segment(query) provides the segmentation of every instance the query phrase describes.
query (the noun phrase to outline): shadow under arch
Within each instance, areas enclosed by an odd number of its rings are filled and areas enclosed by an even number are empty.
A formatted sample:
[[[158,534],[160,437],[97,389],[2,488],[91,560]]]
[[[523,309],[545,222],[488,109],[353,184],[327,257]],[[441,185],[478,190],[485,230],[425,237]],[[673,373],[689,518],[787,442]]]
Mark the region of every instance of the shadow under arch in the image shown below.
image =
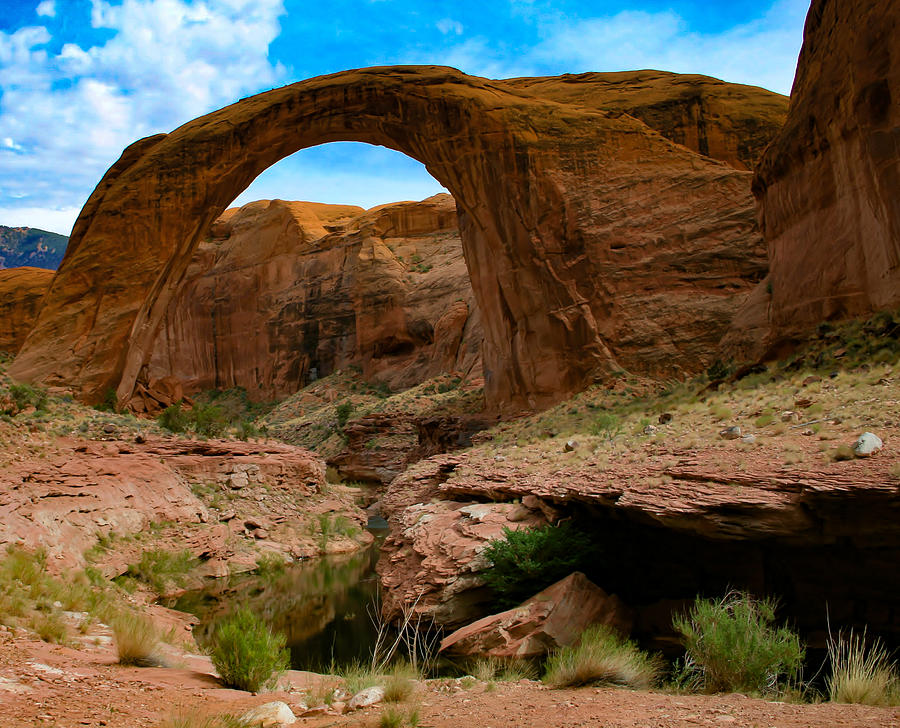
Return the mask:
[[[311,79],[250,97],[163,134],[133,143],[104,176],[77,219],[64,261],[53,280],[36,323],[9,371],[13,377],[69,386],[91,401],[114,387],[121,405],[127,405],[142,366],[148,361],[159,322],[183,278],[194,249],[214,219],[261,171],[301,149],[333,141],[355,141],[386,146],[418,160],[456,198],[464,252],[484,325],[485,396],[490,407],[508,411],[546,406],[620,367],[608,344],[617,305],[609,275],[618,240],[630,229],[663,242],[695,241],[713,222],[721,227],[715,232],[758,245],[747,174],[674,144],[630,115],[544,99],[508,83],[477,78],[444,67],[387,67],[349,71]],[[652,194],[686,183],[693,192],[675,202],[675,218],[685,222],[673,230],[672,215],[661,217],[628,189],[635,180]]]

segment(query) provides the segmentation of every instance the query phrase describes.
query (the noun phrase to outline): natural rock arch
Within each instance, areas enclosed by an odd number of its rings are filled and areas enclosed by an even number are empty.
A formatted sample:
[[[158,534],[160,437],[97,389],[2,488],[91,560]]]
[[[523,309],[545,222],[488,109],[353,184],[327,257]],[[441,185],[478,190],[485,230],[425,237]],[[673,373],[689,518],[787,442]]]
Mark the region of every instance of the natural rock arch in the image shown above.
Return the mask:
[[[332,141],[358,141],[387,146],[419,160],[456,198],[465,255],[485,326],[485,391],[489,405],[509,410],[544,406],[620,369],[691,368],[689,347],[718,339],[736,307],[732,299],[765,273],[764,255],[754,219],[748,174],[675,144],[611,101],[607,109],[547,91],[545,78],[493,82],[441,67],[390,67],[351,71],[315,78],[244,99],[172,131],[133,143],[107,173],[86,204],[74,228],[67,254],[46,296],[38,320],[9,372],[19,378],[72,387],[91,400],[113,387],[125,405],[150,354],[159,319],[178,288],[195,247],[215,218],[264,169],[300,149]],[[721,88],[773,102],[778,95],[703,78],[642,71],[644,87],[688,80],[709,99]],[[649,291],[661,265],[684,295],[676,301],[631,300],[623,292],[635,283]],[[697,278],[710,278],[708,255],[720,257],[726,248],[727,269],[715,272],[719,308],[697,313]],[[662,132],[676,139],[684,130],[670,110]],[[696,320],[713,321],[714,332],[690,332]],[[666,320],[681,321],[683,331],[668,330]],[[625,75],[607,74],[603,83],[621,82]],[[730,140],[720,119],[717,140]],[[651,346],[656,353],[645,362],[640,355]],[[542,96],[528,89],[535,80]]]

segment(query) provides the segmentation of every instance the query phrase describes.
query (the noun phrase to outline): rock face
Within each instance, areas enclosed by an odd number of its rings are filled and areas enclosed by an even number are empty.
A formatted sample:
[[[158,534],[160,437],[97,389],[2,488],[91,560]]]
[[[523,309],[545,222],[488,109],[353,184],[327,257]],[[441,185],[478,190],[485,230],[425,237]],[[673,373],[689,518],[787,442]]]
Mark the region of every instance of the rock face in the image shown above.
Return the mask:
[[[12,457],[0,473],[0,508],[5,515],[0,525],[0,545],[18,543],[30,548],[44,547],[55,570],[84,565],[84,552],[95,544],[100,534],[111,539],[146,532],[151,524],[175,523],[175,547],[188,549],[207,560],[206,569],[212,575],[228,574],[227,562],[253,565],[256,554],[250,547],[241,549],[240,542],[268,544],[266,549],[291,557],[311,556],[319,552],[302,518],[314,519],[313,511],[347,510],[347,503],[324,502],[324,465],[309,451],[281,444],[222,441],[199,441],[152,437],[143,442],[59,440],[43,457]],[[137,541],[117,542],[107,561],[112,573],[121,573],[129,559],[140,558],[141,544]],[[349,515],[363,525],[363,511],[351,507]]]
[[[47,290],[54,275],[54,271],[38,268],[25,267],[0,270],[0,352],[15,354],[19,351],[36,317],[42,299]]]
[[[608,595],[579,572],[574,573],[545,589],[519,606],[496,615],[491,615],[457,630],[442,640],[440,650],[449,654],[472,656],[486,655],[503,658],[532,658],[541,657],[561,647],[574,644],[583,631],[593,624],[606,624],[627,635],[631,628],[631,616],[628,609],[614,596]]]
[[[130,146],[108,172],[81,211],[64,260],[32,332],[9,372],[16,378],[72,387],[87,399],[98,399],[112,386],[126,405],[154,355],[157,331],[183,283],[205,232],[230,202],[263,170],[298,149],[338,140],[370,142],[399,150],[418,160],[452,193],[457,205],[463,249],[484,331],[483,361],[486,399],[490,407],[509,412],[548,405],[596,380],[612,379],[624,369],[652,376],[673,376],[705,367],[741,300],[768,269],[756,223],[749,174],[705,154],[744,164],[754,158],[761,139],[748,140],[748,152],[733,151],[727,140],[741,135],[740,126],[684,99],[686,86],[698,85],[697,97],[733,96],[733,86],[663,74],[652,81],[652,100],[630,99],[634,117],[616,100],[623,84],[645,85],[641,78],[568,77],[554,90],[546,78],[530,89],[526,81],[490,81],[440,67],[389,67],[342,72],[269,91]],[[765,99],[761,127],[771,126],[773,95],[758,89],[741,89],[751,120],[758,99]],[[666,135],[696,146],[699,152],[671,141]],[[457,314],[434,329],[454,326]]]
[[[298,390],[312,379],[352,365],[362,368],[365,378],[385,382],[394,389],[406,388],[446,370],[480,375],[480,347],[482,334],[456,224],[456,208],[452,198],[444,193],[419,203],[397,203],[365,211],[358,207],[275,200],[254,202],[228,211],[211,225],[210,237],[200,243],[178,292],[164,314],[151,359],[138,381],[149,386],[173,376],[187,394],[213,388],[244,387],[253,399],[280,399]]]
[[[809,11],[787,122],[764,155],[756,171],[753,188],[759,202],[761,227],[769,250],[771,273],[733,324],[727,343],[741,356],[764,356],[799,336],[806,336],[820,321],[858,315],[900,304],[900,119],[900,55],[896,51],[900,29],[900,8],[895,0],[853,0],[846,2],[814,0]]]

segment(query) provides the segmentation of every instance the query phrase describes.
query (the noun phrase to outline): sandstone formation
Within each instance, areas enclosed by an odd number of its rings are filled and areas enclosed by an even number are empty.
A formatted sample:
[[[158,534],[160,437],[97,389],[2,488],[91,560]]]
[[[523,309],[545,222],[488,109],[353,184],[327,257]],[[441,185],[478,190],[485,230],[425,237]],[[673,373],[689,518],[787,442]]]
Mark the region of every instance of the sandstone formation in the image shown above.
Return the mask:
[[[827,462],[811,453],[804,468],[785,465],[778,442],[760,445],[754,455],[737,446],[699,454],[692,451],[672,452],[664,446],[649,446],[637,463],[606,461],[603,455],[561,467],[558,463],[541,466],[495,458],[480,450],[431,458],[416,465],[392,483],[382,505],[392,525],[378,567],[385,589],[384,614],[393,617],[418,598],[417,608],[439,623],[455,627],[493,612],[479,572],[488,566],[476,556],[506,526],[515,528],[572,518],[593,536],[603,555],[589,577],[606,591],[615,593],[635,611],[634,635],[672,646],[671,617],[699,594],[721,594],[733,587],[779,596],[784,611],[814,645],[823,646],[826,604],[832,625],[866,626],[893,645],[900,637],[895,615],[900,611],[900,575],[894,565],[900,556],[900,536],[896,525],[900,510],[900,490],[890,472],[898,460],[883,454],[850,462]]]
[[[30,549],[45,548],[53,571],[85,565],[85,553],[102,536],[115,547],[102,557],[103,567],[111,575],[122,573],[129,562],[139,560],[142,549],[159,546],[141,542],[154,523],[160,538],[171,538],[175,549],[187,548],[205,559],[205,572],[216,577],[229,573],[229,563],[252,567],[259,552],[273,551],[291,559],[315,555],[320,550],[306,527],[318,512],[342,511],[364,525],[364,513],[332,495],[324,495],[324,465],[310,452],[287,445],[151,437],[141,442],[112,439],[108,441],[59,440],[52,448],[42,448],[37,456],[9,454],[0,474],[0,546],[19,543]]]
[[[22,268],[0,269],[0,351],[15,355],[19,350],[36,317],[42,299],[47,290],[54,275],[53,271],[39,268],[23,267]]]
[[[728,344],[738,355],[758,357],[778,353],[780,346],[808,334],[821,321],[864,314],[878,309],[900,305],[900,55],[896,51],[900,34],[900,5],[894,0],[854,0],[839,3],[828,0],[814,0],[809,12],[787,122],[767,150],[756,170],[753,187],[759,202],[759,220],[768,246],[771,272],[733,324]]]
[[[211,225],[210,236],[199,244],[181,286],[165,312],[150,361],[138,381],[149,389],[173,376],[187,394],[208,389],[245,388],[252,399],[280,399],[300,389],[311,380],[350,366],[360,367],[366,379],[383,381],[393,389],[405,388],[448,370],[480,375],[480,327],[457,228],[455,203],[446,193],[418,203],[399,203],[366,210],[356,207],[276,200],[255,202],[228,211]]]
[[[541,657],[561,647],[574,644],[585,629],[596,624],[607,625],[627,635],[631,629],[631,617],[628,609],[614,596],[609,595],[590,581],[581,572],[575,572],[512,609],[483,618],[452,633],[442,640],[440,650],[449,654],[473,656],[485,655],[494,657],[527,659]]]
[[[451,192],[457,204],[463,248],[485,334],[483,353],[486,402],[507,412],[547,405],[597,380],[609,380],[623,371],[668,378],[708,366],[721,336],[749,288],[766,274],[767,265],[749,190],[749,174],[667,139],[665,133],[708,154],[743,164],[753,160],[764,132],[746,141],[747,151],[735,150],[743,127],[685,99],[685,83],[703,87],[693,96],[708,99],[723,93],[752,121],[756,99],[778,97],[760,90],[735,91],[698,76],[674,84],[675,76],[651,78],[652,94],[635,93],[628,103],[640,120],[597,92],[571,93],[573,85],[610,87],[603,77],[565,78],[558,101],[545,78],[532,90],[525,81],[489,81],[437,66],[360,69],[317,78],[254,96],[187,124],[169,134],[150,137],[130,146],[98,185],[76,223],[67,253],[37,322],[9,373],[16,378],[69,386],[87,399],[98,399],[112,386],[126,405],[153,356],[157,332],[185,280],[199,242],[226,207],[261,171],[299,149],[339,139],[380,144],[417,158]],[[759,127],[771,127],[773,115],[767,100]],[[614,74],[613,96],[622,77]]]

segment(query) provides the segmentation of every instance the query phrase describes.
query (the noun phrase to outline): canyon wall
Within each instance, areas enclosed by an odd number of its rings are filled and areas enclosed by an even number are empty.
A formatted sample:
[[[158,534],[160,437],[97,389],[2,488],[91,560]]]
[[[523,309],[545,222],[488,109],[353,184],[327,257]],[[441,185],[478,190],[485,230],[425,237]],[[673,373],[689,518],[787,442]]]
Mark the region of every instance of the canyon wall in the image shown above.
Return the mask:
[[[900,85],[900,4],[894,0],[814,0],[809,12],[787,122],[763,156],[754,176],[753,189],[758,199],[760,225],[768,246],[771,272],[736,319],[726,343],[741,359],[774,356],[783,348],[807,336],[821,321],[859,315],[900,304]]]
[[[15,355],[21,347],[37,316],[41,301],[49,286],[54,274],[52,270],[30,267],[0,269],[0,352]]]
[[[509,413],[548,405],[592,383],[620,377],[623,370],[658,377],[677,376],[707,367],[735,310],[767,269],[765,251],[756,225],[749,173],[712,157],[721,152],[726,161],[747,166],[762,142],[751,140],[743,153],[732,143],[734,122],[683,102],[685,83],[704,86],[700,98],[732,93],[733,86],[663,73],[642,121],[621,108],[618,75],[608,98],[603,77],[564,78],[556,101],[546,78],[530,89],[524,81],[490,81],[441,67],[391,67],[356,70],[313,79],[255,96],[127,148],[94,191],[76,223],[67,253],[36,322],[9,373],[17,378],[67,386],[86,399],[98,399],[112,386],[125,406],[153,360],[158,330],[188,275],[196,250],[214,221],[259,172],[299,149],[337,140],[382,144],[419,160],[453,194],[458,210],[463,250],[484,331],[482,354],[486,400],[492,408]],[[752,118],[758,98],[766,120],[778,95],[742,86],[744,113]],[[629,84],[647,86],[638,73]]]
[[[396,389],[405,388],[445,371],[480,376],[480,348],[482,333],[457,230],[455,203],[444,193],[421,202],[398,203],[365,210],[357,207],[276,200],[255,202],[227,211],[211,227],[210,235],[199,244],[182,285],[165,312],[147,369],[141,377],[152,388],[156,380],[176,376],[186,393],[240,386],[254,399],[280,399],[300,389],[310,381],[351,365],[360,367],[367,379],[377,379]]]

